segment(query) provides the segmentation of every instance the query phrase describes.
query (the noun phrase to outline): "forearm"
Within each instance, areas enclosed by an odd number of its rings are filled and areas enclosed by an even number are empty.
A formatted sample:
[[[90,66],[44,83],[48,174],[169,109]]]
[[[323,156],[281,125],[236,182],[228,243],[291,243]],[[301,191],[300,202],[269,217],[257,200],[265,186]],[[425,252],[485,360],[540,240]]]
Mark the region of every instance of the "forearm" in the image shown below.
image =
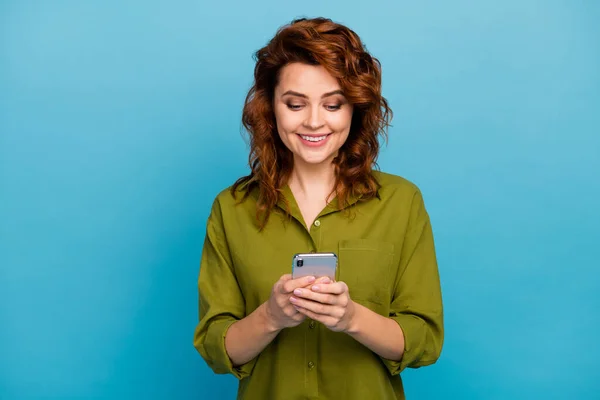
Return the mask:
[[[378,355],[386,359],[397,361],[401,360],[404,352],[404,335],[402,330],[398,324],[393,320],[380,315],[359,304],[354,302],[354,315],[346,333]]]
[[[264,303],[253,312],[244,318],[231,325],[227,331],[225,339],[225,345],[228,355],[234,366],[238,366],[247,363],[261,353],[264,349],[277,335],[280,331],[273,328],[268,320]]]

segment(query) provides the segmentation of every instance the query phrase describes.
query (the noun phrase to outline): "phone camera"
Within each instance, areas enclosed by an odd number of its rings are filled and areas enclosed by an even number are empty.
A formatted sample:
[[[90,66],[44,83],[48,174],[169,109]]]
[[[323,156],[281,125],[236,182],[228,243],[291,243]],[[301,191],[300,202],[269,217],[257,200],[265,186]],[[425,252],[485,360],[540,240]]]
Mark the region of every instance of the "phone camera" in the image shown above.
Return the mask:
[[[298,259],[297,262],[297,267],[302,267],[303,265],[303,259]]]

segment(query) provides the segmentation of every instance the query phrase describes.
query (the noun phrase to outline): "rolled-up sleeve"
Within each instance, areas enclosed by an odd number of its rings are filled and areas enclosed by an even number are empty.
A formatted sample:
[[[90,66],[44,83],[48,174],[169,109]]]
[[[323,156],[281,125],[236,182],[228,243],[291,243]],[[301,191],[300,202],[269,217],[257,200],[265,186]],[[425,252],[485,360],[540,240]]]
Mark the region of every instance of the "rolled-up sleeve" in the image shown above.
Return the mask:
[[[390,309],[390,317],[399,324],[404,334],[405,347],[402,359],[398,361],[382,359],[392,376],[398,374],[408,367],[415,368],[432,364],[436,362],[440,356],[444,337],[442,295],[433,235],[430,219],[425,207],[421,193],[417,190],[413,198],[405,236],[402,247],[395,287]]]
[[[231,373],[239,379],[249,376],[252,372],[256,358],[243,365],[234,367],[227,353],[225,345],[225,338],[227,331],[232,324],[245,317],[245,302],[235,274],[223,224],[223,217],[218,201],[215,201],[208,219],[205,239],[202,252],[198,282],[199,304],[199,322],[195,330],[193,343],[195,347],[207,364],[215,373],[222,374]]]

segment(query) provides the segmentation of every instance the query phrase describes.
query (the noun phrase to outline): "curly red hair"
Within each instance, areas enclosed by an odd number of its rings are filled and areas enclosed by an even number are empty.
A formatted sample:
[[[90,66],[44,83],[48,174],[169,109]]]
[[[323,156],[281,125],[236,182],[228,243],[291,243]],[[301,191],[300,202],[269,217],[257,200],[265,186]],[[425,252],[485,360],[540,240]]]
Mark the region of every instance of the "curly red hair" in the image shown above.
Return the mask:
[[[292,154],[283,143],[277,132],[273,103],[274,92],[281,68],[291,63],[299,62],[311,65],[321,65],[338,81],[346,98],[354,108],[349,136],[334,160],[336,181],[334,189],[340,209],[347,204],[351,196],[364,200],[375,197],[380,186],[372,174],[380,149],[379,137],[387,138],[387,128],[393,114],[381,92],[381,63],[369,54],[357,34],[345,26],[324,18],[307,19],[302,18],[280,28],[268,44],[255,53],[254,83],[247,95],[243,111],[242,122],[250,137],[250,148],[249,163],[252,173],[237,180],[232,189],[233,195],[241,186],[245,188],[244,200],[253,188],[258,187],[257,217],[261,230],[268,220],[270,214],[282,195],[281,188],[287,183],[293,168]]]

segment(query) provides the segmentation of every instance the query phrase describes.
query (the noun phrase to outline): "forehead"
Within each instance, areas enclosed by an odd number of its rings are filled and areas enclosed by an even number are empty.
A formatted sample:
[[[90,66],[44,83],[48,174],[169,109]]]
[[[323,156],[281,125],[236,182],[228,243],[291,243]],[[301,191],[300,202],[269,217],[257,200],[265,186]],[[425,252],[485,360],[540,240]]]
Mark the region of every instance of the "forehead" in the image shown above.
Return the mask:
[[[310,97],[314,96],[318,97],[325,93],[341,89],[339,83],[324,67],[299,63],[294,63],[284,66],[281,70],[279,76],[278,84],[275,91],[282,93],[289,90],[296,91],[305,94]]]

